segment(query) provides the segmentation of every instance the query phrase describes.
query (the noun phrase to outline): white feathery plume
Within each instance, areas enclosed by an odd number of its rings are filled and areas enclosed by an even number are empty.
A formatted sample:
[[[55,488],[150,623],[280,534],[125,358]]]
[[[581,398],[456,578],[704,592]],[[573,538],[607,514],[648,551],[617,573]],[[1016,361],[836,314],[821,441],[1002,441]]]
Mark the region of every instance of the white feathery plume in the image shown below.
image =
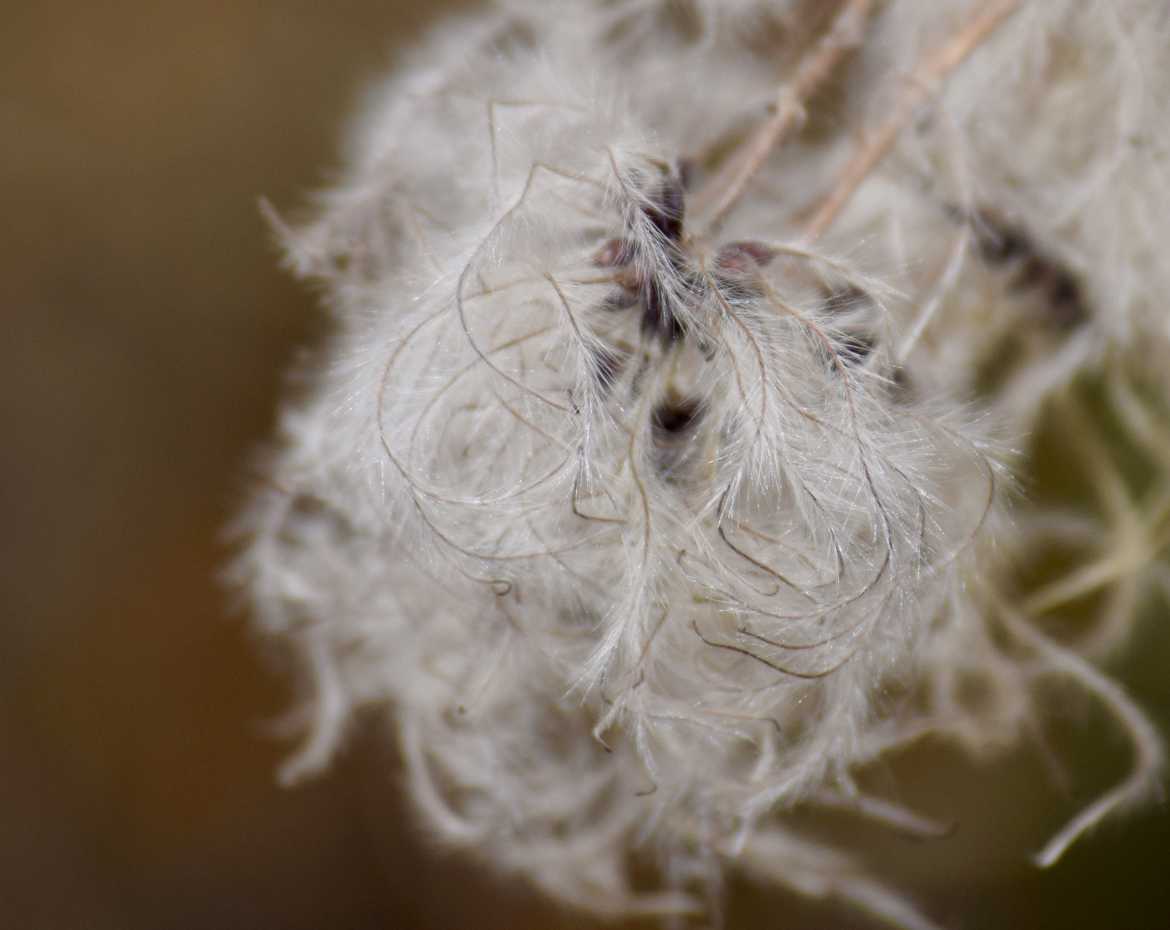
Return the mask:
[[[415,805],[435,833],[529,879],[556,898],[601,913],[695,914],[713,895],[728,860],[809,895],[836,894],[901,927],[932,925],[837,851],[794,834],[776,814],[801,806],[838,806],[906,828],[930,831],[914,814],[857,794],[854,770],[928,731],[977,753],[1021,738],[1038,668],[1073,678],[1112,707],[1139,747],[1135,778],[1077,820],[1041,858],[1048,863],[1084,828],[1149,789],[1162,757],[1157,735],[1123,693],[1070,649],[1040,637],[996,591],[997,557],[1047,518],[1024,508],[1014,525],[1000,512],[1007,467],[1000,439],[1030,428],[1060,384],[1153,325],[1141,288],[1166,276],[1153,257],[1164,163],[1140,171],[1128,137],[1142,125],[1146,146],[1165,146],[1146,92],[1169,81],[1152,56],[1151,31],[1166,26],[1154,3],[989,3],[603,0],[532,5],[511,0],[439,28],[398,74],[370,96],[353,138],[345,181],[322,196],[314,221],[282,232],[293,269],[323,283],[337,329],[301,400],[286,407],[266,483],[240,522],[249,540],[234,566],[266,631],[297,645],[306,669],[305,746],[284,772],[292,779],[325,766],[358,705],[391,707]],[[1075,108],[1056,131],[1088,148],[1071,160],[1037,115],[1049,90]],[[637,857],[659,862],[662,889],[635,891],[628,868]],[[1167,441],[1135,400],[1125,416],[1164,454]],[[1092,131],[1114,95],[1123,101],[1107,141]],[[971,709],[959,694],[972,677],[995,699]],[[999,641],[1003,628],[1035,657],[1025,664]],[[1133,262],[1116,266],[1122,227]],[[1133,624],[1128,615],[1110,626],[1112,643]]]

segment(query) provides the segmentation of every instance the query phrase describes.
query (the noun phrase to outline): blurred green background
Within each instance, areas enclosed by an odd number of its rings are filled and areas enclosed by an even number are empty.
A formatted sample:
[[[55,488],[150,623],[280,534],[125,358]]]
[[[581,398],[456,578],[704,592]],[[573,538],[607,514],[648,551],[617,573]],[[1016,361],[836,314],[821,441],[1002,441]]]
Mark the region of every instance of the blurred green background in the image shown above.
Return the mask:
[[[560,928],[592,926],[434,847],[399,800],[396,761],[375,720],[367,722],[330,775],[291,791],[276,788],[273,771],[287,748],[272,724],[289,702],[289,686],[215,580],[226,556],[221,530],[245,493],[248,455],[271,430],[284,367],[322,328],[312,294],[283,274],[256,204],[262,194],[287,211],[329,180],[343,126],[356,95],[439,11],[403,1],[123,3],[5,3],[0,24],[0,437],[0,924],[23,928]],[[959,828],[946,840],[917,845],[846,819],[825,827],[875,859],[938,919],[954,927],[1170,928],[1170,819],[1163,805],[1105,826],[1048,874],[1030,869],[1025,855],[1124,768],[1127,748],[1089,704],[1063,706],[1049,737],[1062,753],[1089,752],[1101,771],[1076,771],[1065,793],[1048,776],[1039,751],[975,769],[931,747],[889,772],[889,788]],[[847,910],[736,886],[728,927],[874,927]],[[1164,606],[1147,622],[1126,682],[1166,729],[1170,720],[1170,630]]]

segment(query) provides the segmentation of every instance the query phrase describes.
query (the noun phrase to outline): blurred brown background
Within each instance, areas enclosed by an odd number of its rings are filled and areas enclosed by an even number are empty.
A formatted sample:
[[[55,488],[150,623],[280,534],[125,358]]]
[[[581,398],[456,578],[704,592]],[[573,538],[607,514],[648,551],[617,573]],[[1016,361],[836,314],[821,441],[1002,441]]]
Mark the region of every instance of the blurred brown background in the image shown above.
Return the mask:
[[[216,578],[225,558],[221,529],[245,492],[248,454],[271,428],[283,368],[320,329],[312,294],[283,275],[256,206],[261,194],[287,210],[327,180],[354,95],[437,13],[402,0],[287,1],[10,3],[0,18],[0,520],[0,925],[25,928],[564,928],[590,925],[433,848],[397,799],[395,762],[373,723],[358,735],[331,775],[291,791],[277,789],[272,772],[286,749],[270,726],[289,700],[287,683],[250,635]],[[1049,874],[1030,870],[1023,856],[1125,765],[1125,746],[1089,707],[1073,707],[1052,738],[1063,746],[1087,747],[1101,758],[1100,773],[1079,773],[1065,796],[1052,787],[1037,753],[972,772],[941,751],[925,753],[899,775],[906,797],[922,796],[926,811],[959,823],[955,837],[922,847],[843,821],[835,830],[854,837],[942,921],[959,927],[1170,927],[1170,818],[1163,807],[1107,825]],[[862,928],[873,925],[845,910],[739,888],[729,926]],[[1167,730],[1170,708],[1170,627],[1163,612],[1149,623],[1127,683]]]

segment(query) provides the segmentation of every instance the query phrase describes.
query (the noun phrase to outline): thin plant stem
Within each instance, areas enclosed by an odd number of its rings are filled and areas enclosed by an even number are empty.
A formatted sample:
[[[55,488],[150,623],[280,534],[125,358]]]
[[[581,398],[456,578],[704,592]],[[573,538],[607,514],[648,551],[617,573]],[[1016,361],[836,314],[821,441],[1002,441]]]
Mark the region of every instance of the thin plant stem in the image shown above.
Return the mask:
[[[990,0],[943,45],[926,54],[911,74],[890,116],[863,144],[843,170],[833,188],[805,226],[804,239],[811,244],[829,228],[863,182],[890,151],[902,130],[928,95],[959,66],[1021,5],[1021,0]]]
[[[704,227],[709,231],[715,229],[738,202],[775,147],[795,128],[803,122],[805,115],[804,104],[833,73],[845,55],[860,44],[873,6],[872,0],[847,0],[828,30],[798,64],[795,79],[780,86],[771,116],[757,128],[738,157],[731,160],[728,164],[696,198],[696,206],[700,213],[711,211]]]

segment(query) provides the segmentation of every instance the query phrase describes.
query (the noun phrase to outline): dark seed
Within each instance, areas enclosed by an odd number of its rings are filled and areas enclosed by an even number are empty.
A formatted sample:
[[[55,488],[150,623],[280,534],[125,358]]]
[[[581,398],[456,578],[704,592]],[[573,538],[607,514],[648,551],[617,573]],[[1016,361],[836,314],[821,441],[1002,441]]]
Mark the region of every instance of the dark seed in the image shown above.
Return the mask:
[[[698,401],[691,399],[678,399],[667,401],[654,409],[651,415],[651,421],[654,432],[662,438],[675,437],[691,428],[700,416],[701,407]]]
[[[1010,227],[997,228],[992,227],[981,230],[978,236],[978,245],[980,254],[985,261],[993,265],[1004,264],[1024,254],[1030,249],[1027,239],[1020,231]]]
[[[715,264],[721,270],[741,274],[750,274],[760,267],[766,266],[775,256],[775,251],[762,243],[747,241],[729,243],[721,247],[716,255]]]
[[[701,415],[701,405],[697,400],[679,397],[671,393],[651,412],[651,429],[653,441],[653,461],[655,470],[666,480],[672,482],[681,479],[680,470],[687,458],[692,445],[689,440],[693,438],[692,432]]]
[[[1024,230],[1002,222],[993,211],[981,210],[968,217],[975,230],[980,254],[989,265],[1015,264],[1015,269],[1010,281],[1011,288],[1018,292],[1032,292],[1043,297],[1046,305],[1039,312],[1044,322],[1057,329],[1070,330],[1086,322],[1090,315],[1078,279],[1059,261],[1041,251]]]
[[[1071,274],[1065,271],[1059,271],[1051,283],[1048,292],[1051,321],[1056,326],[1062,329],[1072,329],[1085,323],[1088,317],[1088,312],[1084,302],[1080,287]]]
[[[825,310],[831,314],[835,314],[852,310],[863,304],[870,302],[871,298],[864,290],[852,285],[847,285],[833,289],[828,294],[825,301]]]
[[[837,339],[836,349],[838,356],[845,364],[852,365],[861,364],[872,352],[875,346],[874,340],[870,336],[859,333],[849,333]]]
[[[685,210],[685,194],[681,182],[676,177],[668,177],[662,180],[652,199],[652,203],[644,208],[645,214],[668,242],[676,242],[681,240]]]
[[[638,292],[628,290],[623,288],[609,292],[600,305],[602,310],[609,312],[616,312],[628,309],[638,303]]]
[[[672,300],[660,287],[657,281],[651,279],[646,282],[642,291],[642,298],[644,305],[642,325],[644,331],[657,334],[667,343],[677,341],[683,334],[682,326],[670,305]]]
[[[1022,266],[1011,283],[1016,290],[1026,290],[1042,286],[1053,277],[1053,267],[1048,261],[1037,255],[1032,255]]]

